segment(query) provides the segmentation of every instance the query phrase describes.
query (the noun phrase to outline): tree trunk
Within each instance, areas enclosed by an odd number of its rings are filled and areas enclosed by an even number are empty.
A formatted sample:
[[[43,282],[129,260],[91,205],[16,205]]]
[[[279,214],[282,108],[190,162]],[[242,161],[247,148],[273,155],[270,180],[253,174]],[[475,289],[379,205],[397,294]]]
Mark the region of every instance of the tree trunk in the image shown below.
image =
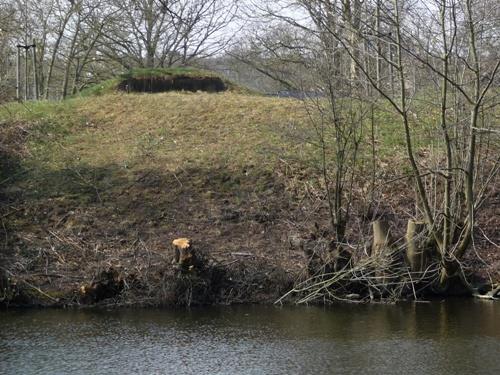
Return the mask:
[[[36,42],[34,38],[33,40],[32,46],[33,50],[33,76],[34,80],[33,85],[33,90],[34,98],[35,100],[39,100],[39,89],[38,74],[37,61],[36,46]]]
[[[429,239],[426,233],[426,222],[410,220],[408,222],[406,236],[406,258],[412,272],[422,272],[427,267],[428,259],[428,250],[427,246]]]
[[[376,60],[376,82],[378,87],[382,87],[381,82],[381,69],[382,69],[381,65],[382,59],[381,60],[382,53],[381,38],[380,33],[381,35],[381,26],[380,21],[381,17],[380,12],[380,6],[381,8],[380,0],[377,0],[376,9],[376,47],[377,51]]]
[[[384,296],[388,291],[387,287],[391,280],[389,279],[390,271],[396,264],[398,259],[394,257],[394,250],[392,246],[394,242],[392,238],[391,238],[389,226],[387,222],[380,220],[372,222],[373,234],[373,240],[371,253],[371,257],[373,258],[375,270],[375,276],[377,277],[379,286],[383,288],[378,291]]]
[[[58,51],[68,22],[73,12],[73,8],[71,8],[69,12],[65,16],[62,22],[54,47],[52,51],[51,59],[49,64],[48,71],[45,84],[45,99],[48,100],[50,92],[50,82],[52,78],[53,69],[54,67]]]
[[[389,249],[392,242],[390,235],[390,232],[388,223],[382,220],[377,220],[372,223],[373,233],[373,240],[371,252],[371,256],[376,257],[385,253],[387,249]]]
[[[65,99],[67,95],[68,91],[69,79],[71,66],[73,57],[74,57],[76,43],[79,35],[80,29],[81,24],[80,23],[81,19],[79,14],[78,19],[76,26],[75,32],[72,39],[70,49],[65,67],[65,70],[62,91],[62,99]]]

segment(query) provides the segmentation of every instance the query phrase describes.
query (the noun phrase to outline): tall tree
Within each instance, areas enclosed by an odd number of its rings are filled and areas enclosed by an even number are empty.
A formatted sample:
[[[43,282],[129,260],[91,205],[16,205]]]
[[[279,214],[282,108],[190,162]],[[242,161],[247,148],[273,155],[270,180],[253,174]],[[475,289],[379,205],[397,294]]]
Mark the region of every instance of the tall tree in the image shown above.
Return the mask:
[[[128,68],[132,66],[153,67],[163,67],[178,64],[186,65],[196,58],[209,56],[221,50],[227,37],[222,31],[233,21],[237,7],[237,2],[232,0],[171,0],[167,1],[153,0],[127,0],[123,1],[113,0],[111,5],[121,14],[122,19],[108,29],[106,34],[107,42],[101,46],[102,52]]]

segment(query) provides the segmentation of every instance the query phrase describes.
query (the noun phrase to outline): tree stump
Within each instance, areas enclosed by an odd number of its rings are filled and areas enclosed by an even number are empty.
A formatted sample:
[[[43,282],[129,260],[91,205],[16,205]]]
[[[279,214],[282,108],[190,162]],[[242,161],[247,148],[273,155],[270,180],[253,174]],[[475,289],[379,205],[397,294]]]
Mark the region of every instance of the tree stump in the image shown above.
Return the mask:
[[[422,221],[409,220],[407,226],[407,230],[405,238],[406,242],[406,258],[412,272],[422,272],[427,266],[428,261],[427,246],[427,236],[425,235],[426,229],[426,224]]]
[[[398,257],[395,256],[393,247],[394,241],[391,235],[388,223],[382,220],[377,220],[372,223],[373,235],[373,239],[371,253],[371,257],[374,262],[373,264],[375,268],[375,274],[379,279],[379,287],[385,288],[390,281],[389,277],[391,272],[390,270],[397,265]],[[384,295],[385,291],[382,292]]]
[[[376,257],[385,253],[390,249],[392,243],[392,239],[390,235],[389,227],[388,223],[382,220],[377,220],[372,223],[373,233],[373,240],[372,244],[371,255]]]
[[[174,266],[183,270],[190,270],[194,268],[195,258],[195,254],[191,244],[191,240],[187,238],[178,238],[172,242],[174,249],[174,257],[172,262]]]
[[[89,285],[82,285],[80,288],[81,301],[85,303],[95,303],[110,298],[115,298],[122,292],[125,286],[125,283],[121,276],[119,271],[112,267],[107,270],[102,271],[98,276],[96,280]]]
[[[7,300],[7,296],[10,295],[11,283],[6,271],[1,268],[0,269],[0,302],[4,301],[2,300]]]

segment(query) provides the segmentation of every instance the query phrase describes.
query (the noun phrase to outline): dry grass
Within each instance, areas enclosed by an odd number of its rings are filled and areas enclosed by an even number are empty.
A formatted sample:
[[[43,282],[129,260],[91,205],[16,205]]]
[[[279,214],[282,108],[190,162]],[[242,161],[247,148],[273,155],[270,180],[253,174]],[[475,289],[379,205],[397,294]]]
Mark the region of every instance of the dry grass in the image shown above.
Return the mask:
[[[219,165],[234,171],[251,166],[268,171],[272,171],[278,159],[291,163],[298,162],[301,168],[307,165],[317,167],[316,139],[304,103],[298,100],[239,94],[230,92],[216,94],[200,93],[169,93],[157,94],[109,94],[98,97],[81,97],[60,103],[44,102],[23,105],[12,104],[0,109],[0,122],[6,126],[18,122],[35,124],[30,140],[33,162],[46,164],[48,169],[57,169],[77,164],[98,167],[114,164],[126,169],[152,167],[171,171],[196,166]],[[397,118],[381,110],[377,115],[377,148],[384,161],[400,158],[404,150],[402,133],[398,131]]]
[[[101,165],[111,163],[130,166],[147,163],[154,163],[157,168],[176,169],[221,162],[231,168],[238,168],[246,164],[254,164],[269,168],[273,163],[268,152],[281,145],[287,151],[290,145],[277,142],[284,127],[304,122],[296,102],[261,97],[230,94],[206,94],[166,93],[153,95],[110,95],[97,100],[84,100],[77,103],[77,111],[80,116],[86,118],[89,125],[73,141],[78,144],[81,160],[91,164]],[[96,148],[101,150],[97,155]]]

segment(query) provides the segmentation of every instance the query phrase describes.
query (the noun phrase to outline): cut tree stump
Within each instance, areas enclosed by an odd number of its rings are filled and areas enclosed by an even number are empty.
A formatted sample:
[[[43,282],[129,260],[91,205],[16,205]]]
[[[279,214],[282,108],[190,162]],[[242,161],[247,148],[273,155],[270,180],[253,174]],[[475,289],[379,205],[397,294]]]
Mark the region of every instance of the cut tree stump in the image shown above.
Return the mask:
[[[426,225],[424,221],[419,221],[409,220],[407,226],[407,230],[405,238],[406,242],[406,257],[409,265],[412,272],[422,272],[427,266],[428,260],[427,251],[428,253],[427,246]]]
[[[186,238],[178,238],[172,242],[174,249],[174,258],[172,262],[174,266],[179,268],[183,270],[189,270],[193,269],[195,261],[195,254],[190,239]]]
[[[372,222],[373,235],[373,239],[371,253],[371,258],[373,259],[375,268],[375,275],[379,278],[379,282],[381,285],[385,285],[389,283],[390,279],[386,278],[390,275],[390,270],[397,264],[398,260],[395,256],[393,247],[394,241],[390,233],[389,225],[386,221],[380,220]]]
[[[371,256],[378,257],[376,256],[382,255],[388,251],[386,250],[390,250],[392,243],[392,239],[390,235],[389,227],[388,223],[382,220],[377,220],[372,223],[373,235],[373,239],[371,252]]]

